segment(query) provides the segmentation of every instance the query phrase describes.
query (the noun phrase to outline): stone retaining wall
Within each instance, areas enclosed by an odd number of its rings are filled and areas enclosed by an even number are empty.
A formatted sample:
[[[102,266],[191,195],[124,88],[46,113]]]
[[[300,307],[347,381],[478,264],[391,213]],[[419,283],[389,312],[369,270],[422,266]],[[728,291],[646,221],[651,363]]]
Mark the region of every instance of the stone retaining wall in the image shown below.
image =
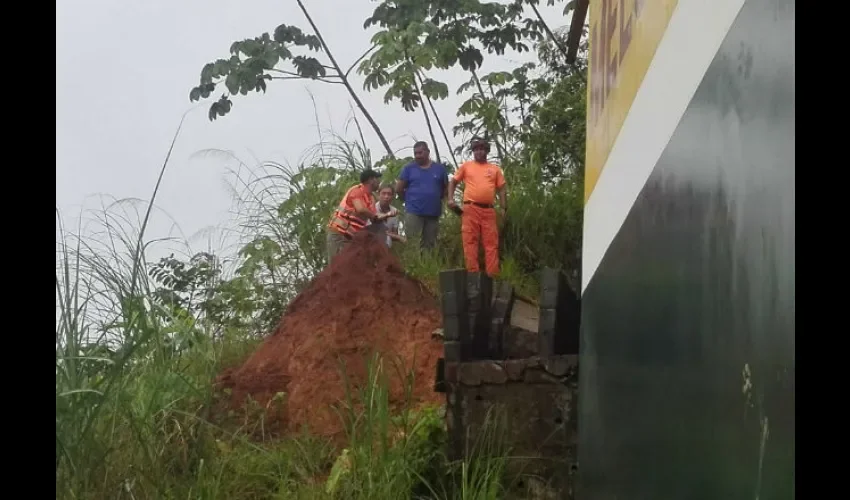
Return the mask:
[[[509,458],[507,468],[511,499],[572,499],[573,481],[576,464],[578,361],[577,357],[578,329],[567,333],[567,325],[577,321],[577,300],[558,270],[545,269],[541,302],[540,326],[538,334],[511,326],[510,315],[514,299],[513,289],[506,283],[493,283],[486,275],[457,270],[441,272],[441,290],[444,320],[445,358],[441,361],[438,388],[447,395],[448,455],[455,459],[463,458],[495,436]]]

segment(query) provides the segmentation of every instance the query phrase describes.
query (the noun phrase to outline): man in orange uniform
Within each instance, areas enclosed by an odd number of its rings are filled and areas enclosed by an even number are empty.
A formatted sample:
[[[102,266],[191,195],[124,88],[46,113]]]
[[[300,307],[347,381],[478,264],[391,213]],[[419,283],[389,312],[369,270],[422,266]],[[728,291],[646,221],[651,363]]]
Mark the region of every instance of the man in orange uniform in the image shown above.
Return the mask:
[[[328,262],[330,263],[334,256],[341,252],[350,241],[353,235],[367,227],[370,222],[377,223],[397,215],[397,210],[393,207],[388,212],[377,214],[373,193],[377,190],[381,176],[379,172],[368,169],[360,173],[360,183],[348,189],[330,220],[327,229],[327,240]]]
[[[499,239],[497,223],[497,213],[494,207],[495,197],[499,199],[499,215],[504,217],[507,206],[506,181],[500,167],[488,162],[489,145],[485,140],[476,139],[471,143],[474,160],[463,163],[450,181],[448,188],[449,197],[448,206],[454,210],[457,206],[453,196],[459,182],[464,182],[463,198],[462,231],[463,247],[466,267],[469,272],[479,272],[479,241],[483,242],[486,272],[491,278],[499,274],[499,257],[498,253]]]

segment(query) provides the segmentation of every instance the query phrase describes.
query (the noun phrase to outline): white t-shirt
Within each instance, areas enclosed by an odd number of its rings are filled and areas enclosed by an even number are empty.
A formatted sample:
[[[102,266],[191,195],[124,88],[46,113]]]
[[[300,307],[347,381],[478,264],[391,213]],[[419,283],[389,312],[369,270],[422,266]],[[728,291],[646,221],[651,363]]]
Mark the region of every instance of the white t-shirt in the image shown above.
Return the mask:
[[[393,216],[388,218],[384,221],[378,224],[382,224],[387,232],[388,233],[397,233],[399,228],[399,222],[397,216]],[[379,213],[387,213],[382,211],[380,205],[380,201],[375,204],[376,211]],[[392,246],[392,240],[387,233],[386,239],[387,246],[390,247]]]

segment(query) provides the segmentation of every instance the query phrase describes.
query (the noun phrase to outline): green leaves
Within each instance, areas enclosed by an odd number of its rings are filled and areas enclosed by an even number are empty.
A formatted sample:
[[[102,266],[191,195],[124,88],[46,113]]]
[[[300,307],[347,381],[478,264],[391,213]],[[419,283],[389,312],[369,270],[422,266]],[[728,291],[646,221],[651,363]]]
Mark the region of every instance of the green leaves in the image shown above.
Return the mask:
[[[390,80],[390,75],[385,71],[381,70],[377,70],[368,74],[367,74],[364,80],[364,89],[368,91],[369,90],[373,90],[388,84]]]
[[[312,57],[297,56],[292,59],[292,62],[300,76],[307,78],[314,79],[318,77],[325,77],[327,73],[325,67],[316,59]]]
[[[373,90],[383,87],[388,87],[384,95],[384,103],[398,100],[406,111],[413,111],[419,107],[424,95],[432,100],[443,99],[448,96],[448,88],[445,84],[426,77],[421,89],[417,89],[417,79],[422,72],[436,66],[437,54],[434,47],[422,42],[427,34],[433,32],[435,27],[431,24],[413,20],[404,29],[392,28],[377,32],[372,39],[377,48],[369,58],[359,65],[358,72],[364,75],[364,89]]]
[[[232,102],[229,97],[237,94],[246,95],[251,92],[267,92],[267,80],[300,78],[315,79],[327,76],[325,66],[315,57],[301,55],[293,56],[290,47],[298,47],[313,51],[321,50],[320,40],[314,35],[305,34],[300,28],[283,24],[277,27],[272,35],[264,33],[258,37],[233,42],[229,49],[230,57],[226,59],[219,59],[203,66],[200,75],[200,84],[189,91],[189,98],[192,102],[209,98],[219,84],[223,84],[227,91],[219,100],[211,104],[208,115],[210,120],[214,120],[229,113],[232,108]],[[278,67],[284,60],[292,64],[292,70],[285,70]]]
[[[275,29],[274,34],[274,40],[279,43],[284,44],[292,44],[301,47],[305,46],[312,51],[319,51],[321,48],[321,42],[317,36],[305,34],[299,27],[282,24]]]
[[[197,87],[193,88],[190,92],[190,101],[198,101],[201,97],[205,99],[209,97],[211,93],[215,90],[215,84],[211,83],[202,84]]]
[[[481,79],[482,82],[492,85],[497,86],[505,85],[508,82],[512,81],[514,77],[512,73],[502,71],[504,72],[497,72],[484,75]]]
[[[478,69],[483,63],[483,56],[478,49],[471,47],[464,47],[458,54],[458,62],[464,70],[471,71]]]
[[[226,95],[222,95],[220,99],[216,102],[212,104],[209,111],[208,116],[211,121],[215,120],[217,117],[226,115],[231,109],[232,103]]]
[[[433,100],[444,99],[448,97],[448,87],[445,83],[439,82],[429,78],[426,78],[423,82],[421,86],[422,93],[430,99]]]
[[[225,81],[225,84],[228,90],[232,95],[238,93],[241,85],[240,78],[240,74],[235,72],[228,75]]]
[[[405,110],[409,112],[415,110],[421,102],[421,98],[412,85],[412,80],[405,77],[399,77],[394,81],[392,86],[387,91],[384,96],[384,102],[388,103],[395,99],[399,100]]]

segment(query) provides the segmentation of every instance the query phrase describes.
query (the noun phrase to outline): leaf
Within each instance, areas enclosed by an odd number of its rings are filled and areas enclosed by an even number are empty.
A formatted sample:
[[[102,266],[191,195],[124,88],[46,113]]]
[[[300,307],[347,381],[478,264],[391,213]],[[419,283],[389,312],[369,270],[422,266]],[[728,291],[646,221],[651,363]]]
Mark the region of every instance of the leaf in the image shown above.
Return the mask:
[[[202,84],[211,83],[213,78],[212,73],[215,66],[211,63],[207,63],[202,69],[200,79]]]
[[[289,43],[293,42],[296,38],[303,35],[302,31],[298,27],[281,24],[274,31],[274,40],[281,43]]]
[[[215,84],[211,83],[201,85],[200,88],[201,97],[205,99],[209,97],[211,93],[215,88]]]
[[[316,59],[312,57],[297,56],[292,59],[292,62],[295,67],[298,74],[303,77],[313,79],[326,76],[326,71],[323,65]]]
[[[240,86],[240,78],[239,73],[234,72],[229,75],[228,76],[225,81],[225,85],[230,93],[234,94],[238,93]]]
[[[513,75],[508,72],[493,72],[481,77],[481,81],[497,86],[501,86],[508,82],[513,80]]]
[[[266,46],[263,42],[258,39],[250,40],[244,40],[241,46],[241,52],[249,57],[261,57],[265,50]]]
[[[215,120],[219,116],[223,116],[230,112],[232,106],[232,102],[226,95],[222,95],[219,100],[212,104],[209,111],[208,116],[211,121]]]
[[[462,68],[467,71],[479,68],[483,62],[483,56],[479,50],[473,47],[466,47],[459,54],[458,60]]]
[[[268,70],[275,67],[279,61],[280,57],[278,53],[273,49],[267,51],[264,55],[264,61]]]
[[[404,85],[399,82],[401,84],[395,85],[388,90],[384,98],[385,104],[391,101],[393,97],[398,98],[402,105],[402,106],[406,111],[411,112],[416,110],[421,101],[420,96],[410,87],[403,86]]]
[[[352,460],[349,454],[349,449],[346,447],[334,462],[325,486],[326,494],[331,495],[335,494],[341,478],[349,474],[351,469],[351,464]]]
[[[215,78],[220,77],[226,75],[230,72],[231,66],[230,61],[223,59],[219,59],[213,64],[212,76]]]
[[[470,80],[464,83],[459,86],[456,92],[458,94],[460,94],[474,87],[475,83],[471,78]]]
[[[292,53],[284,46],[279,44],[276,50],[278,55],[280,59],[288,59],[292,57]]]
[[[190,102],[198,101],[200,99],[201,93],[201,89],[198,87],[194,87],[196,88],[191,89],[189,96]]]
[[[256,89],[258,80],[257,75],[247,74],[242,79],[240,83],[239,93],[242,95],[247,95],[251,91]]]
[[[422,93],[430,99],[435,100],[444,99],[448,97],[449,91],[448,87],[445,83],[436,81],[430,78],[424,80],[421,87]]]
[[[364,84],[363,86],[365,90],[372,90],[386,85],[389,80],[389,76],[386,72],[382,70],[378,70],[370,74],[368,74],[364,80]]]
[[[281,43],[292,43],[299,46],[305,46],[314,51],[318,51],[321,47],[321,43],[316,35],[307,35],[299,28],[295,26],[281,25],[274,30],[274,41]]]

